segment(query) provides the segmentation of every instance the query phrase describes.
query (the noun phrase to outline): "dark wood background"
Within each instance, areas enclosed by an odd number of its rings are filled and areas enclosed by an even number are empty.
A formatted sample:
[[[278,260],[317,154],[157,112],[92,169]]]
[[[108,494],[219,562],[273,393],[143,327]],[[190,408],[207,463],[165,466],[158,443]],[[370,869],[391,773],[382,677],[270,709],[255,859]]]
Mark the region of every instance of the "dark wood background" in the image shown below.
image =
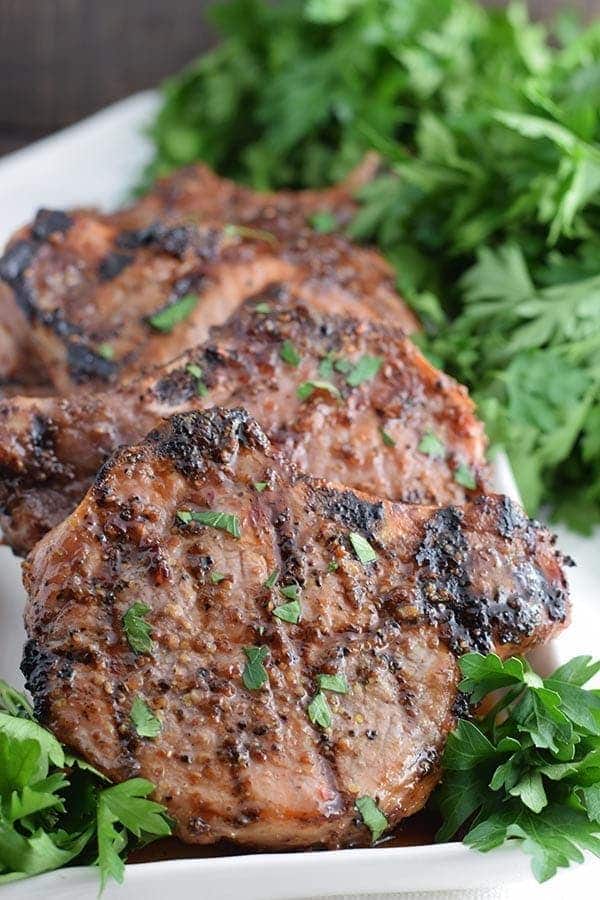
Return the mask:
[[[206,0],[0,0],[0,154],[10,151],[79,119],[114,101],[138,90],[152,86],[185,64],[214,39],[205,19]],[[530,0],[530,8],[542,18],[567,5],[564,0]],[[583,9],[588,17],[600,14],[600,0],[580,0],[570,5]]]

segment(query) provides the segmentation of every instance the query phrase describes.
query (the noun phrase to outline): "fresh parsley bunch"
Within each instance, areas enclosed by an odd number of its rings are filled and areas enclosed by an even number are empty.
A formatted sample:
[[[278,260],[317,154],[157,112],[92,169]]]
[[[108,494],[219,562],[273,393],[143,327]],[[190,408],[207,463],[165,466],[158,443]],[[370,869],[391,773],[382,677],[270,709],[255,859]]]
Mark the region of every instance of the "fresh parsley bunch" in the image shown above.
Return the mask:
[[[556,670],[549,678],[542,679],[519,657],[502,662],[496,655],[469,653],[459,661],[463,677],[460,687],[475,705],[487,699],[488,712],[474,721],[463,720],[449,737],[443,759],[444,776],[437,798],[444,822],[437,837],[443,841],[466,829],[465,844],[481,851],[488,851],[508,841],[519,842],[525,852],[532,856],[532,870],[540,882],[554,875],[558,868],[583,860],[582,849],[600,856],[600,691],[582,687],[600,670],[600,662],[592,663],[589,656],[576,657]],[[488,696],[499,689],[506,691],[495,701]]]
[[[0,885],[75,863],[98,863],[102,889],[110,876],[121,883],[124,872],[123,857],[131,847],[171,833],[171,826],[163,807],[147,798],[154,786],[148,781],[138,777],[114,786],[95,769],[67,752],[52,734],[34,721],[32,708],[24,697],[0,680]]]
[[[151,130],[156,154],[145,181],[199,158],[221,173],[263,188],[321,186],[338,180],[372,148],[382,155],[385,171],[361,193],[362,207],[349,232],[353,238],[376,243],[396,267],[399,289],[418,312],[426,328],[421,341],[431,358],[471,387],[493,443],[507,450],[528,510],[533,513],[543,503],[551,504],[557,516],[584,531],[600,520],[600,22],[585,29],[564,14],[550,31],[529,21],[524,4],[512,2],[506,9],[488,9],[473,0],[283,0],[275,5],[259,0],[232,0],[215,8],[213,15],[223,42],[165,85],[163,105]]]

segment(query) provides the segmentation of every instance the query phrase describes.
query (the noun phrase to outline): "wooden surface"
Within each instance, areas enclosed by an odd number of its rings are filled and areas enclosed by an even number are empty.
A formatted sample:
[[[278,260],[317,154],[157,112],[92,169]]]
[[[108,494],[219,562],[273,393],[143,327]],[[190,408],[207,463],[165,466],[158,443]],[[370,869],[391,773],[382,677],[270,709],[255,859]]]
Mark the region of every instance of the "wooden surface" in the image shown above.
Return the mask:
[[[206,0],[0,0],[0,154],[16,148],[52,131],[76,121],[113,101],[139,90],[156,84],[190,60],[213,40],[205,20]],[[539,16],[549,16],[555,9],[566,6],[566,0],[530,0],[530,8]],[[581,0],[574,4],[590,17],[600,13],[600,0]]]

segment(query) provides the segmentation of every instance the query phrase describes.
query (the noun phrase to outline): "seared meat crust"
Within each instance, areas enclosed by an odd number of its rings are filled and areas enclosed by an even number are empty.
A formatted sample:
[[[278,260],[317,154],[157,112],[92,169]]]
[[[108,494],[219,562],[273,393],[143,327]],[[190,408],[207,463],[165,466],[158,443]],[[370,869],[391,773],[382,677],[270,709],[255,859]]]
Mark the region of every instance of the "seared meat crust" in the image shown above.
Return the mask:
[[[27,552],[46,531],[66,516],[77,505],[102,462],[118,445],[135,442],[173,413],[215,405],[243,406],[259,419],[275,444],[305,471],[387,498],[413,502],[438,503],[463,502],[470,491],[456,480],[458,466],[467,464],[479,488],[485,484],[484,435],[465,389],[432,367],[402,333],[380,324],[320,314],[303,305],[299,297],[277,285],[249,300],[226,325],[213,329],[208,343],[135,382],[106,393],[79,393],[67,398],[14,398],[0,403],[0,499],[4,537],[18,553]],[[366,356],[382,360],[378,374],[353,388],[336,367]],[[340,397],[321,387],[305,400],[298,398],[298,385],[312,381],[330,381]],[[434,432],[444,444],[442,450],[433,456],[418,450],[423,435]],[[281,354],[287,340],[301,357],[297,367],[283,360]]]
[[[318,309],[390,320],[410,331],[416,327],[416,319],[398,298],[391,269],[375,251],[355,246],[339,235],[317,233],[307,224],[307,215],[325,202],[344,224],[355,204],[345,185],[320,193],[264,195],[233,185],[201,167],[174,175],[137,206],[111,217],[82,209],[67,213],[41,209],[33,223],[15,235],[0,263],[0,276],[13,291],[1,317],[20,322],[19,334],[7,335],[6,370],[24,368],[11,350],[21,340],[27,322],[27,357],[62,394],[83,385],[102,390],[107,384],[130,379],[146,366],[163,363],[206,338],[209,328],[226,320],[247,295],[274,281],[287,281]],[[152,317],[191,295],[198,298],[195,307],[166,334],[153,324]]]
[[[209,843],[225,838],[260,847],[340,846],[367,843],[370,835],[356,815],[354,799],[365,794],[376,799],[392,826],[422,807],[437,780],[445,738],[455,722],[458,673],[455,654],[470,649],[506,654],[525,651],[562,628],[569,611],[561,560],[548,534],[505,498],[486,495],[462,507],[438,508],[388,503],[303,475],[273,451],[260,427],[242,409],[178,415],[138,445],[119,450],[105,465],[77,510],[42,540],[25,563],[28,641],[23,666],[40,717],[58,737],[114,780],[140,775],[151,779],[186,842]],[[345,675],[350,692],[327,695],[333,723],[325,731],[312,724],[306,711],[322,673]],[[153,643],[151,653],[135,653],[128,643],[122,616],[138,601],[147,605]],[[286,600],[264,582],[277,569],[280,586],[297,585],[302,610],[299,624],[280,621],[272,610]],[[264,647],[268,683],[256,691],[243,686],[244,647]],[[240,536],[190,520],[185,512],[221,511],[236,516]],[[136,697],[161,721],[156,738],[139,737],[130,716]],[[362,535],[377,553],[377,561],[362,565],[352,547],[351,533]]]

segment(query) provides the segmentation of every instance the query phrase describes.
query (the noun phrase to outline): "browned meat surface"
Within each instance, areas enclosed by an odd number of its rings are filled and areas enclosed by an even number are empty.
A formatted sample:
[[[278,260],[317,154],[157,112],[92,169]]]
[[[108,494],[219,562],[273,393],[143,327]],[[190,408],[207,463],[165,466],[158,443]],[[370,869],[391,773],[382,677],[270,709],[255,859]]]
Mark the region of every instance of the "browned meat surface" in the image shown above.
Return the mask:
[[[416,319],[396,294],[392,270],[375,251],[355,246],[339,235],[316,233],[307,222],[307,215],[326,204],[344,223],[355,204],[346,187],[304,194],[259,195],[219,178],[202,167],[173,176],[137,207],[112,217],[89,211],[64,212],[41,210],[33,224],[19,231],[0,262],[0,276],[13,290],[2,315],[27,325],[28,355],[61,393],[84,384],[97,389],[132,377],[147,365],[165,362],[206,338],[210,326],[224,322],[248,294],[263,289],[272,281],[287,282],[319,309],[393,321],[410,332],[416,327]],[[167,329],[153,317],[174,305],[181,314]]]
[[[138,445],[119,450],[104,467],[78,509],[39,543],[25,565],[28,636],[23,666],[39,717],[67,744],[115,780],[138,775],[151,779],[186,842],[211,843],[221,838],[261,847],[339,846],[368,843],[370,836],[354,810],[356,797],[374,797],[392,826],[423,806],[439,775],[439,758],[456,717],[458,671],[454,655],[469,649],[501,653],[523,652],[560,630],[569,613],[561,558],[546,530],[528,520],[507,498],[487,495],[461,508],[392,504],[302,475],[273,451],[260,428],[243,409],[179,415]],[[312,724],[308,710],[322,674],[345,676],[348,693],[325,692],[331,723]],[[135,653],[124,628],[124,616],[136,602],[145,604],[153,645]],[[280,589],[295,585],[301,610],[298,624],[278,619],[275,608],[291,601]],[[265,673],[248,685],[244,648],[263,648]],[[152,736],[138,734],[133,704],[157,717]],[[358,534],[377,555],[375,562],[361,562],[353,546]],[[213,527],[191,518],[209,511],[234,517]],[[264,582],[277,570],[279,582],[270,589]]]
[[[157,182],[152,191],[132,206],[116,214],[115,218],[123,228],[134,229],[147,226],[158,220],[175,221],[187,216],[197,222],[221,222],[250,223],[259,216],[276,220],[278,234],[283,230],[294,231],[305,226],[308,218],[317,213],[329,213],[334,216],[339,230],[349,223],[357,211],[356,193],[374,178],[379,167],[379,156],[370,152],[344,181],[330,188],[316,190],[282,191],[275,193],[259,192],[217,175],[207,166],[200,164],[183,168]]]
[[[154,370],[141,380],[106,393],[80,393],[67,398],[15,398],[0,403],[0,517],[5,539],[19,552],[26,552],[48,529],[64,518],[78,503],[102,462],[118,445],[137,441],[170,414],[215,405],[243,405],[255,415],[280,449],[307,472],[388,498],[414,502],[441,503],[462,502],[469,493],[460,469],[466,465],[480,487],[485,482],[484,435],[465,389],[430,365],[402,333],[378,323],[357,321],[313,312],[280,287],[266,293],[249,299],[229,323],[214,329],[208,342],[162,369]],[[349,371],[365,356],[381,363],[378,372],[355,387],[348,383]],[[340,396],[321,386],[303,401],[298,395],[298,387],[306,381],[330,382]],[[434,434],[442,441],[437,448],[419,449],[424,436]],[[297,366],[283,360],[281,354],[291,347],[298,356]]]

